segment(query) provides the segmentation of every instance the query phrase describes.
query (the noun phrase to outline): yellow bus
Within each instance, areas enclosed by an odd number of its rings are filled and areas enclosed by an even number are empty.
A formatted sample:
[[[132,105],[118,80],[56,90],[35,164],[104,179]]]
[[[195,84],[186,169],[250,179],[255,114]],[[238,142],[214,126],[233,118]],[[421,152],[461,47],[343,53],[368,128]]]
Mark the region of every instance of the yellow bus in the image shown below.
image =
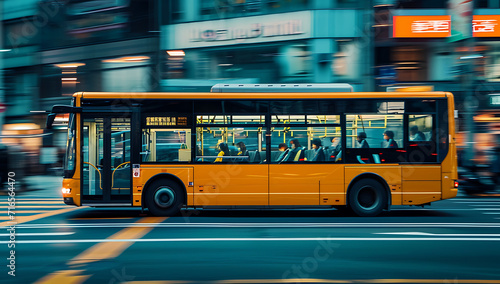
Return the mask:
[[[57,114],[70,113],[62,193],[65,204],[98,207],[122,206],[146,208],[154,215],[168,216],[178,214],[181,209],[222,208],[299,208],[310,207],[347,209],[360,216],[375,216],[395,205],[422,205],[456,196],[458,187],[453,94],[445,92],[351,92],[352,88],[345,84],[311,85],[217,85],[208,93],[125,93],[81,92],[74,94],[71,106],[54,106],[46,121],[49,129]]]

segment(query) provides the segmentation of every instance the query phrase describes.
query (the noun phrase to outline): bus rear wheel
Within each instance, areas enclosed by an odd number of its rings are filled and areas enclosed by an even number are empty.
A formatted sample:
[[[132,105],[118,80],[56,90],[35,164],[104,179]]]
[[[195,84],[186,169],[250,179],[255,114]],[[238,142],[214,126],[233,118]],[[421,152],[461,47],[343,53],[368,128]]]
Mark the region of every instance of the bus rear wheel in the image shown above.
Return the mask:
[[[368,217],[375,216],[379,215],[387,205],[387,199],[386,192],[384,188],[378,181],[371,179],[362,179],[354,184],[349,192],[348,201],[349,207],[356,215]]]
[[[153,182],[148,188],[145,197],[146,205],[149,210],[153,215],[158,216],[173,216],[179,214],[180,210],[184,203],[184,195],[181,189],[178,184],[173,181],[161,179]]]

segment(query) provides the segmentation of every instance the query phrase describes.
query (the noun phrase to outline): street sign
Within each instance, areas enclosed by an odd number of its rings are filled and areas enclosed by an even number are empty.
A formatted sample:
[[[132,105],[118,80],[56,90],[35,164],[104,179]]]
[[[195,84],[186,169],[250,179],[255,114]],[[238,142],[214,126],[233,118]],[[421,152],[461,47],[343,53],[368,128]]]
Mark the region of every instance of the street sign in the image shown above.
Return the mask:
[[[0,103],[0,113],[4,112],[6,109],[6,105],[2,103]]]

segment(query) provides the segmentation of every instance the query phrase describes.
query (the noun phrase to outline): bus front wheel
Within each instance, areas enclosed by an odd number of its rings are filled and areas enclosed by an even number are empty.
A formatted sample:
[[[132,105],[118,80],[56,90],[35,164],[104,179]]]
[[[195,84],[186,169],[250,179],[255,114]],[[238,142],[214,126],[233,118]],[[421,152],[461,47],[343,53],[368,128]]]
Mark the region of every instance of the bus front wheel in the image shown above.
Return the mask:
[[[348,200],[349,207],[356,215],[368,217],[369,216],[376,216],[380,214],[387,205],[387,199],[386,192],[384,188],[378,181],[371,179],[363,179],[356,182],[352,187],[349,193]]]
[[[148,188],[146,195],[146,205],[149,210],[153,215],[158,216],[173,216],[179,213],[181,208],[184,203],[184,195],[181,189],[178,184],[170,180],[162,180],[155,180]]]

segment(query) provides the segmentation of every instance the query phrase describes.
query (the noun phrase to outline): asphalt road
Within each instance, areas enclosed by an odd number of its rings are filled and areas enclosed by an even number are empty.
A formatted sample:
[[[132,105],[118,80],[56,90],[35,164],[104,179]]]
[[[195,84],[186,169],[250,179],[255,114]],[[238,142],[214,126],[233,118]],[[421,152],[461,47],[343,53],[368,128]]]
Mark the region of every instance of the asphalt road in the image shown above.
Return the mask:
[[[302,210],[232,211],[220,210],[186,211],[181,217],[161,218],[148,216],[135,209],[110,209],[78,208],[64,205],[59,195],[59,188],[49,183],[46,189],[22,194],[16,199],[15,254],[15,277],[8,274],[12,267],[8,267],[10,254],[7,221],[7,196],[0,196],[0,235],[1,283],[245,283],[500,283],[500,197],[494,195],[470,197],[461,194],[455,199],[436,202],[426,208],[398,206],[378,217],[372,218],[348,217],[335,210]]]

